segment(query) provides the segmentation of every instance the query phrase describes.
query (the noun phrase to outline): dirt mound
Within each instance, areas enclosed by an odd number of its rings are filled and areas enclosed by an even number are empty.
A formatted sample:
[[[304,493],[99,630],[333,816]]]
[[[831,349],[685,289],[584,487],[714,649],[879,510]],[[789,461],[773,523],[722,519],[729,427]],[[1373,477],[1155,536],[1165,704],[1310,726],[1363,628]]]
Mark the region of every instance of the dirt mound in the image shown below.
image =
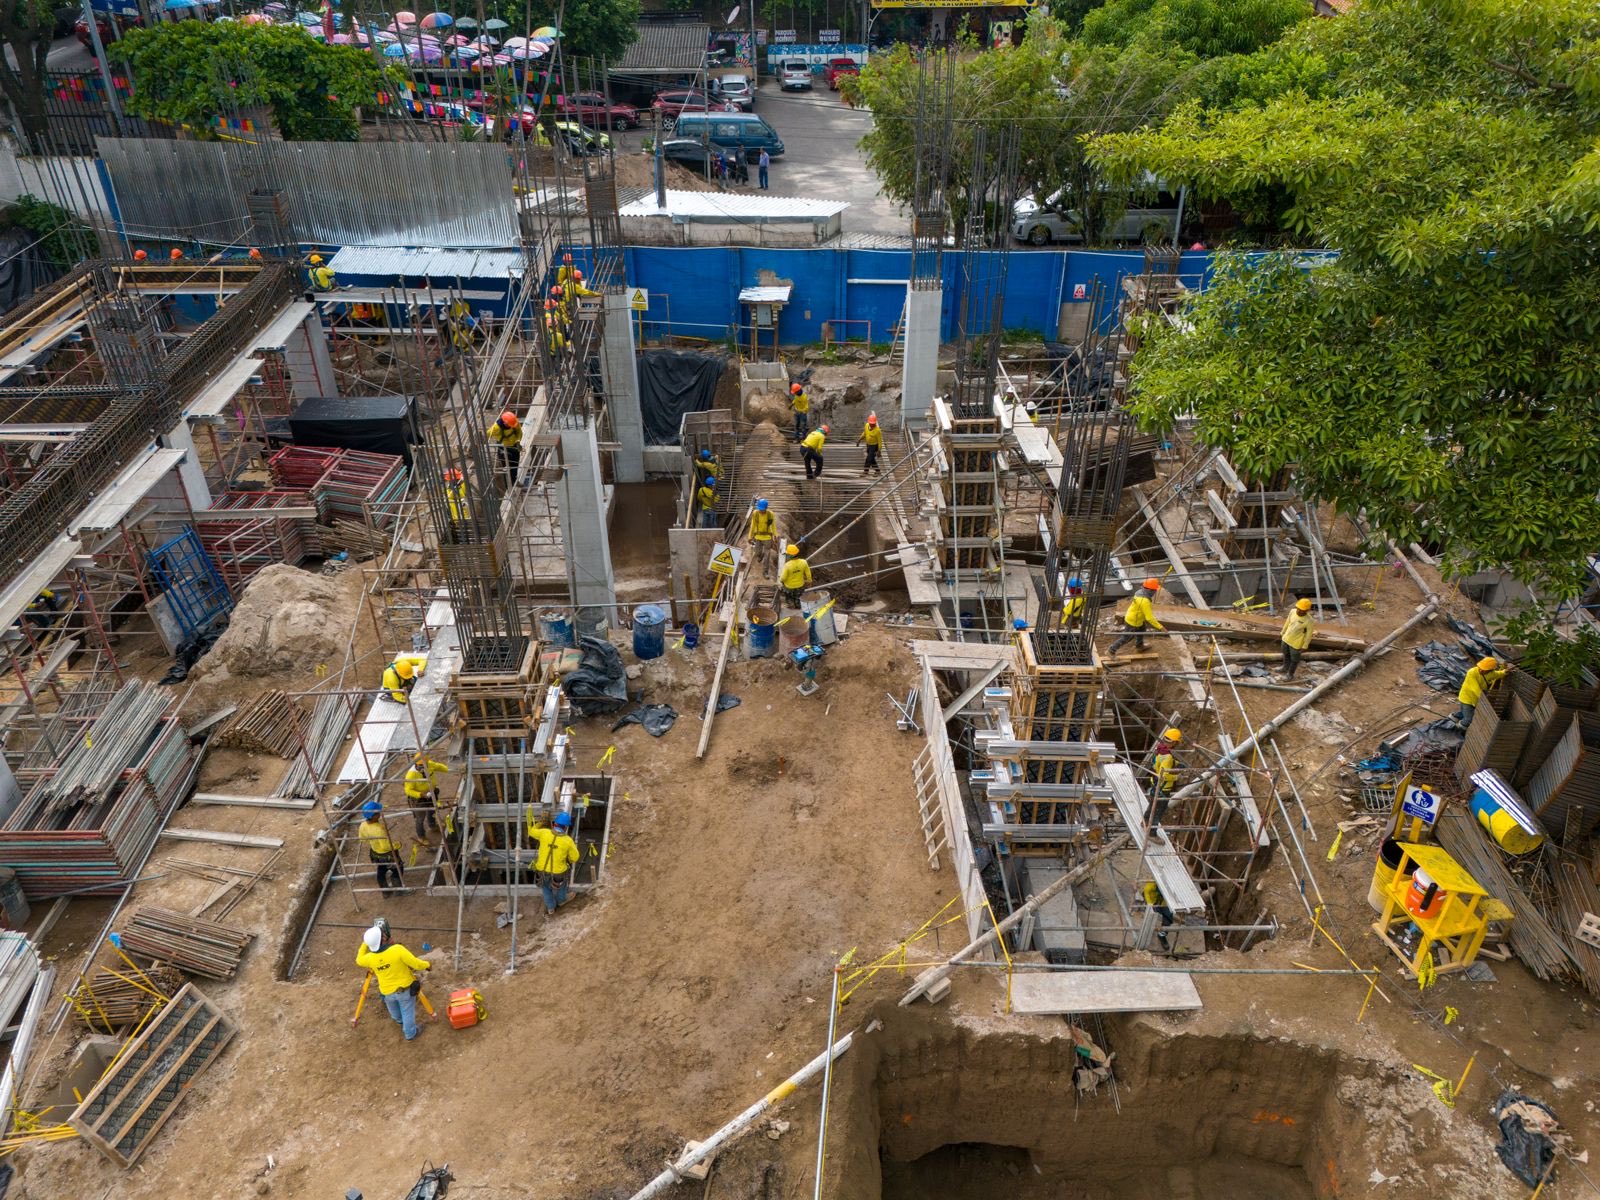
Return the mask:
[[[793,416],[787,397],[774,393],[758,393],[752,395],[746,403],[746,418],[755,425],[765,423],[784,429],[793,429]]]
[[[247,586],[232,615],[228,629],[196,667],[196,675],[209,682],[224,678],[256,678],[305,669],[307,664],[323,663],[336,664],[342,659],[344,639],[348,633],[348,601],[344,577],[331,578],[280,563],[263,569]],[[359,575],[352,572],[346,577],[359,583]]]

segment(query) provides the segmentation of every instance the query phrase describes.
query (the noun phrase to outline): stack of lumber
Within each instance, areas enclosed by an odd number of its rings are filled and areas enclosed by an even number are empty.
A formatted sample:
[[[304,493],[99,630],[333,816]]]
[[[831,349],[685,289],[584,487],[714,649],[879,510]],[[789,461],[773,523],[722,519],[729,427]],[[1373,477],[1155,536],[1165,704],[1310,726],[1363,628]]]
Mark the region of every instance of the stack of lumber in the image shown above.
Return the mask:
[[[96,968],[70,996],[77,1020],[88,1028],[109,1033],[143,1018],[153,1006],[164,1003],[184,985],[182,974],[170,966],[158,966],[143,972],[120,964],[115,968]]]
[[[1218,610],[1200,610],[1167,606],[1154,606],[1153,610],[1157,621],[1169,632],[1208,635],[1220,638],[1276,643],[1281,640],[1283,618]],[[1317,624],[1312,637],[1311,648],[1359,653],[1367,649],[1368,641]]]
[[[135,914],[119,937],[125,951],[175,966],[191,974],[218,979],[230,979],[236,973],[244,951],[255,935],[250,932],[166,909],[146,908]]]
[[[284,691],[271,690],[263,693],[235,714],[214,737],[218,746],[276,755],[283,758],[291,758],[299,753],[307,727],[306,715]]]

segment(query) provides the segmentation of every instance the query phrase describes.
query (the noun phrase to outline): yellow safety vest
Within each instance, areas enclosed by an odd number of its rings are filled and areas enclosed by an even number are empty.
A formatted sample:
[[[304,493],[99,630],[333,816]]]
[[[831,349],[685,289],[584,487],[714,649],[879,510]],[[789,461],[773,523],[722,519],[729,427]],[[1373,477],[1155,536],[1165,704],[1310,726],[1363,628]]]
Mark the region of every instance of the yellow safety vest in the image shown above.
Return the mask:
[[[775,515],[769,511],[756,510],[752,514],[750,533],[753,540],[770,541],[774,537],[775,529]]]

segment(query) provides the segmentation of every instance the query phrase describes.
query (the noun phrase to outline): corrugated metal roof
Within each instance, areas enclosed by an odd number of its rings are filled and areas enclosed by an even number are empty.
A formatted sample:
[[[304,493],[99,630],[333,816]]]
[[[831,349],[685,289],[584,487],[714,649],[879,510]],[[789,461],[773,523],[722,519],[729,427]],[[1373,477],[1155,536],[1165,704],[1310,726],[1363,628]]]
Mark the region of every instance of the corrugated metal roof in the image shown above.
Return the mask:
[[[483,251],[422,248],[345,247],[334,255],[328,266],[338,275],[446,279],[469,279],[504,278],[521,272],[523,265],[522,254],[512,251]]]
[[[647,23],[639,26],[637,38],[611,70],[616,73],[680,73],[700,71],[703,67],[710,36],[710,26],[703,23],[675,23],[669,24]]]
[[[657,208],[654,192],[622,206],[618,215],[625,217],[643,217],[667,215],[677,222],[691,221],[753,223],[812,222],[837,216],[850,206],[846,202],[790,197],[766,196],[732,193],[666,190],[667,208]]]

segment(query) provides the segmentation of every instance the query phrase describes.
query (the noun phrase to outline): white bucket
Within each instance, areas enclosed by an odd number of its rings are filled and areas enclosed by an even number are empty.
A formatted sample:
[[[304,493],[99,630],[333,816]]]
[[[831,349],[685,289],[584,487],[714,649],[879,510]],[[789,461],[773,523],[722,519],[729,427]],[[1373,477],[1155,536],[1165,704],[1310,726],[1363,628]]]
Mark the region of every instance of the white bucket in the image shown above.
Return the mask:
[[[837,643],[837,635],[831,606],[830,608],[831,594],[823,589],[806,593],[802,600],[801,613],[807,624],[814,623],[815,639],[818,644],[829,645]]]

